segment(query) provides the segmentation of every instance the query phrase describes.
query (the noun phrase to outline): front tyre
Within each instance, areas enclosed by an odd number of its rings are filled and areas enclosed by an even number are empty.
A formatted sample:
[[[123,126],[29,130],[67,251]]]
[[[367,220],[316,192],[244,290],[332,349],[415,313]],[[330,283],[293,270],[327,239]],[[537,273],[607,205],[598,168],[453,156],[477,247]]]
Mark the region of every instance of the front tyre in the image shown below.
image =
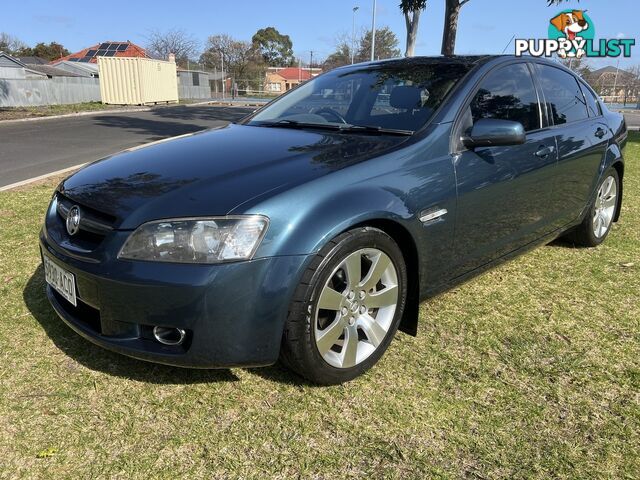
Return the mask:
[[[364,227],[345,232],[330,242],[318,253],[305,273],[294,295],[285,327],[281,352],[281,358],[285,364],[302,376],[318,384],[336,384],[350,380],[363,373],[377,362],[389,345],[399,325],[407,298],[407,273],[402,253],[392,238],[382,231],[374,228]]]
[[[616,216],[619,203],[620,181],[616,168],[610,167],[603,176],[598,186],[596,196],[589,209],[582,223],[574,230],[567,235],[568,239],[578,245],[588,247],[594,247],[600,245],[606,238],[610,232],[613,220]]]

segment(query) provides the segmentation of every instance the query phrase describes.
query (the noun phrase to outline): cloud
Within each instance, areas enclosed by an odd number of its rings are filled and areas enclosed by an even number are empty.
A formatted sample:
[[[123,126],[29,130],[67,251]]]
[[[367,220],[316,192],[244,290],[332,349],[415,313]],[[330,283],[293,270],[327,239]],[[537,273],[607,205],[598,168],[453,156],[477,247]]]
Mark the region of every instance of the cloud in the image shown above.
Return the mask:
[[[617,32],[616,38],[619,39],[626,38],[626,36],[623,32],[619,32],[618,34]]]
[[[64,27],[71,27],[74,23],[74,18],[67,16],[43,15],[33,15],[34,20],[40,23],[53,24],[57,24]]]

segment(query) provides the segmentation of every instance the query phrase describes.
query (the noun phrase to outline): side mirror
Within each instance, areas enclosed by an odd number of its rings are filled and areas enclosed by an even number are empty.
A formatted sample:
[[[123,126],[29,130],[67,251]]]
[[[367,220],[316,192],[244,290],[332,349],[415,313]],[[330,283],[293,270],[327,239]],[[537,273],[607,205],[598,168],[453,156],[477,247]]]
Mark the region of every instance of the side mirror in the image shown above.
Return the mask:
[[[481,119],[473,124],[470,135],[461,137],[461,140],[465,147],[472,149],[479,147],[504,146],[524,144],[526,140],[526,135],[522,124],[515,121],[495,119]]]

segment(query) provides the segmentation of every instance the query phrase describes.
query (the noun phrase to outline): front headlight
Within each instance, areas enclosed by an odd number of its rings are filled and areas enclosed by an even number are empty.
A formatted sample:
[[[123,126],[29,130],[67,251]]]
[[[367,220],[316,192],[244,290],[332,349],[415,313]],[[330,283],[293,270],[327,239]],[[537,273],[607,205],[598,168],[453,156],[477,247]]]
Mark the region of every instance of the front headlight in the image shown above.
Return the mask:
[[[183,263],[202,263],[207,264],[251,259],[265,234],[268,226],[268,218],[261,216],[254,215],[250,216],[217,217],[189,219],[176,219],[155,221],[144,224],[132,233],[118,254],[118,258],[136,260]]]

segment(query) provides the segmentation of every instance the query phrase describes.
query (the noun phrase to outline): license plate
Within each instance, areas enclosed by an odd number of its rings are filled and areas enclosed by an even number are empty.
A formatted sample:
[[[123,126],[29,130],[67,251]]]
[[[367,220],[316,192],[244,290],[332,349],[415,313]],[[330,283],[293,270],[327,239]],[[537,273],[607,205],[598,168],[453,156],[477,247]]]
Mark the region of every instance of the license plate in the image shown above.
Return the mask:
[[[56,264],[45,254],[43,254],[43,262],[46,282],[50,285],[61,295],[73,305],[77,307],[75,279],[74,275]]]

